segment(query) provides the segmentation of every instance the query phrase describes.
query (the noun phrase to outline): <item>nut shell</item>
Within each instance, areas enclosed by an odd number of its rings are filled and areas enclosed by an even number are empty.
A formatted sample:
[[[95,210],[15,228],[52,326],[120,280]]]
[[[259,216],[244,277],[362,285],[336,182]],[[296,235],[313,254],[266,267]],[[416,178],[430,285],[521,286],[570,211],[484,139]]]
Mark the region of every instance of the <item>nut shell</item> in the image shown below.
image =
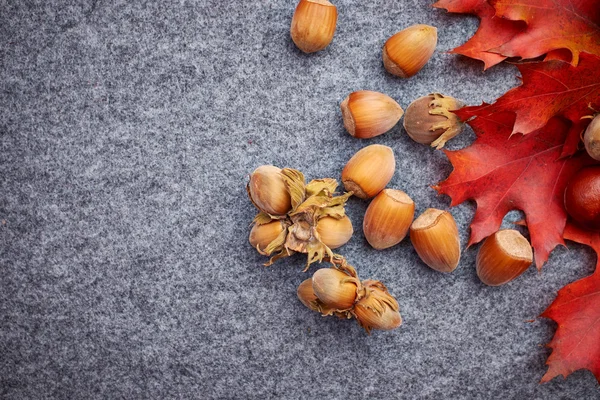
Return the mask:
[[[394,175],[395,167],[395,158],[391,147],[380,145],[370,145],[358,151],[347,163],[342,172],[342,180],[346,191],[353,191],[354,195],[362,199],[371,198],[377,195],[380,191],[384,189]]]
[[[460,248],[460,242],[457,225],[451,214],[447,211],[429,208],[422,213],[412,224],[410,230],[410,237],[415,249],[422,261],[430,267],[440,272],[451,272],[455,270],[458,265],[461,253]]]
[[[297,290],[297,295],[300,301],[308,308],[314,311],[320,312],[318,305],[318,299],[315,294],[313,290],[312,283],[312,277],[303,281],[299,286]]]
[[[375,281],[364,281],[365,292],[365,296],[357,302],[352,312],[357,319],[360,325],[369,333],[371,329],[386,330],[391,330],[397,328],[402,324],[402,320],[397,301],[388,293],[387,289],[381,282]]]
[[[376,249],[385,249],[394,246],[404,239],[409,229],[414,217],[415,204],[409,196],[401,190],[391,189],[385,189],[373,199],[366,211],[363,222],[363,230],[366,238],[370,245]]]
[[[572,177],[565,190],[565,197],[564,201],[566,211],[579,226],[589,230],[600,231],[600,166],[583,168]]]
[[[294,13],[291,24],[290,31],[292,39],[299,49],[306,53],[310,53],[319,51],[327,47],[331,42],[335,32],[337,20],[337,8],[327,0],[301,0],[298,4]]]
[[[585,147],[588,154],[594,159],[600,161],[600,113],[593,118],[591,122],[588,126],[586,130],[583,138]]]
[[[343,117],[344,125],[350,135],[359,138],[371,138],[382,134],[393,128],[401,118],[404,112],[400,105],[393,99],[385,94],[373,91],[362,90],[350,94],[341,104],[341,109]]]
[[[385,44],[382,51],[382,56],[385,69],[392,74],[403,78],[407,78],[413,76],[422,69],[434,53],[437,43],[437,29],[431,26],[419,24],[411,26],[397,33],[388,39]]]
[[[324,268],[316,271],[312,278],[313,290],[316,296],[326,307],[337,310],[348,310],[353,306],[357,296],[357,289],[360,284],[357,278],[348,275],[334,268]]]
[[[331,249],[339,248],[348,242],[352,236],[353,232],[353,227],[350,219],[346,216],[342,217],[344,218],[338,219],[331,217],[324,217],[318,220],[316,228],[322,242]]]
[[[422,144],[427,144],[438,149],[442,148],[448,140],[459,134],[462,130],[464,125],[456,115],[451,112],[462,107],[463,103],[451,97],[436,93],[421,97],[411,103],[407,109],[404,119],[403,125],[408,135],[415,141]]]
[[[284,229],[283,223],[279,220],[275,220],[266,224],[255,224],[251,230],[249,237],[249,242],[254,248],[258,247],[259,251],[263,251],[266,247],[278,237]]]
[[[250,198],[253,203],[259,210],[272,215],[285,215],[292,208],[290,195],[281,173],[281,169],[271,165],[264,165],[259,167],[251,174],[248,186],[248,191]]]
[[[532,264],[533,258],[532,248],[526,238],[521,235],[517,230],[500,230],[486,239],[480,248],[477,256],[476,265],[477,274],[481,281],[486,284],[492,286],[498,286],[506,283],[514,279],[523,273]]]

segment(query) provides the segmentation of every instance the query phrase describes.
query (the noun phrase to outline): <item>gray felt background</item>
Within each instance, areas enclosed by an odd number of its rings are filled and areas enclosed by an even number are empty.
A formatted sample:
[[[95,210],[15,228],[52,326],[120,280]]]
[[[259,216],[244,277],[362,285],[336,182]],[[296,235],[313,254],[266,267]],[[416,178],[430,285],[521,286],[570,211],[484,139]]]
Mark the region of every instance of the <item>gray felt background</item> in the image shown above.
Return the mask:
[[[397,158],[397,171],[389,186],[406,190],[414,199],[419,212],[428,207],[448,208],[450,201],[429,187],[448,176],[452,168],[443,154],[410,141],[400,126],[368,142],[350,138],[343,129],[338,103],[352,90],[369,89],[386,92],[406,108],[412,99],[436,90],[475,104],[493,100],[518,83],[516,67],[503,64],[483,73],[481,63],[446,53],[476,31],[477,19],[430,8],[430,0],[337,1],[340,20],[333,44],[323,52],[307,56],[297,50],[289,38],[289,27],[296,1],[136,0],[53,1],[0,0],[0,397],[10,399],[41,398],[81,399],[188,398],[242,399],[437,398],[588,399],[600,397],[598,384],[590,372],[584,370],[539,386],[556,324],[536,317],[551,303],[560,287],[592,273],[595,257],[591,250],[574,244],[555,250],[541,274],[533,268],[505,287],[489,288],[479,282],[473,266],[477,247],[465,251],[459,268],[450,275],[439,274],[420,263],[408,240],[387,251],[374,251],[365,242],[361,227],[366,202],[351,198],[347,208],[357,233],[340,251],[356,266],[362,278],[381,279],[398,299],[405,324],[398,330],[367,335],[355,322],[322,317],[303,307],[296,297],[296,286],[309,275],[302,273],[304,258],[299,255],[268,268],[246,240],[255,211],[244,189],[248,174],[262,163],[301,169],[309,178],[338,177],[349,156],[370,142],[391,145]],[[401,80],[384,73],[380,59],[382,43],[393,33],[413,23],[429,23],[439,28],[439,48],[429,64],[413,79]],[[471,202],[452,209],[465,244],[474,207]],[[453,150],[468,145],[475,137],[469,130],[449,145]]]

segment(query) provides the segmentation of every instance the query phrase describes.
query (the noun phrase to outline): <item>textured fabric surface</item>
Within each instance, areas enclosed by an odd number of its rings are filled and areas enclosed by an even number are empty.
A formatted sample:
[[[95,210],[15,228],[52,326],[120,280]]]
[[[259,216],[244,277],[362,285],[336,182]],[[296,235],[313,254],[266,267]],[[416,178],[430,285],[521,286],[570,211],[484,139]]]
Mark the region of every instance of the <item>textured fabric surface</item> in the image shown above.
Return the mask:
[[[361,229],[366,202],[351,198],[347,210],[356,230],[353,239],[340,250],[357,268],[361,278],[381,279],[399,301],[404,322],[400,330],[367,334],[355,322],[324,318],[305,308],[296,298],[296,286],[309,275],[302,272],[304,258],[298,255],[265,269],[263,258],[248,245],[249,225],[256,211],[244,192],[248,174],[262,163],[301,169],[308,178],[338,177],[349,156],[369,142],[392,146],[398,166],[390,185],[412,195],[419,213],[428,207],[448,208],[450,201],[429,187],[445,178],[452,168],[443,154],[411,141],[399,125],[387,134],[365,142],[350,137],[343,129],[339,104],[350,91],[368,89],[386,92],[406,108],[411,100],[436,90],[474,104],[493,100],[518,82],[514,65],[500,65],[484,73],[481,63],[445,53],[476,31],[477,20],[432,9],[428,0],[337,1],[339,17],[334,43],[324,51],[309,56],[298,51],[288,36],[295,1],[138,0],[48,1],[0,1],[0,397],[9,399],[176,398],[244,399],[431,398],[591,399],[600,396],[597,380],[587,370],[539,386],[555,325],[537,316],[550,304],[559,288],[594,271],[595,254],[580,245],[557,249],[540,274],[533,267],[515,281],[501,288],[486,287],[477,280],[474,264],[477,247],[465,250],[459,269],[445,276],[422,265],[407,239],[394,248],[377,252],[367,245]],[[431,62],[416,76],[405,81],[386,74],[381,65],[381,48],[387,37],[414,23],[428,23],[439,28],[439,46]],[[475,204],[464,204],[451,210],[458,222],[464,249]],[[455,150],[474,140],[467,131],[448,145]]]

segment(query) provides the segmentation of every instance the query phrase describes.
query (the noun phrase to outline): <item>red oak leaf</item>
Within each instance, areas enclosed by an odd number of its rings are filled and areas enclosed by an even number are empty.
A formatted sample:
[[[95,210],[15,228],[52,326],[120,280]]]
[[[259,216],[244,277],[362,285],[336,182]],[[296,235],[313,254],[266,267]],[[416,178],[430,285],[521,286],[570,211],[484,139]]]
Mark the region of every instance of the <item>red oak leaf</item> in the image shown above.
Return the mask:
[[[484,62],[484,70],[501,62],[508,57],[493,52],[489,52],[490,49],[498,47],[509,41],[514,36],[525,28],[525,24],[518,21],[513,21],[501,18],[495,16],[496,10],[491,6],[487,0],[440,0],[432,6],[438,8],[443,8],[452,13],[466,13],[476,15],[480,20],[480,25],[475,35],[464,44],[452,50],[451,53],[461,54]]]
[[[548,344],[553,350],[546,363],[550,367],[540,382],[546,382],[559,375],[566,377],[577,369],[589,369],[595,376],[599,383],[600,381],[600,263],[597,263],[595,274],[570,284],[559,290],[557,297],[541,316],[552,319],[559,325],[552,341]],[[564,231],[564,238],[570,240],[589,245],[600,255],[600,234],[582,230],[568,223]]]
[[[574,67],[568,63],[557,60],[533,63],[518,64],[522,77],[522,85],[510,90],[502,96],[493,104],[484,104],[477,106],[466,107],[456,112],[463,120],[476,116],[488,116],[495,113],[509,111],[516,114],[515,124],[509,134],[519,133],[526,134],[540,129],[546,125],[550,119],[556,116],[564,117],[572,122],[566,145],[563,151],[563,156],[570,155],[576,151],[580,136],[590,120],[581,118],[592,113],[592,109],[600,110],[600,80],[597,75],[600,70],[600,57],[582,53],[578,67]]]
[[[535,58],[555,50],[566,49],[572,54],[571,62],[574,66],[578,65],[580,52],[586,52],[600,56],[600,7],[597,0],[489,0],[496,12],[496,16],[515,21],[525,21],[527,25],[526,29],[500,46],[490,50],[504,56],[528,59]]]
[[[469,245],[478,242],[498,230],[506,213],[516,209],[524,211],[529,229],[537,267],[541,267],[557,244],[564,244],[562,236],[567,217],[563,204],[564,189],[569,179],[581,166],[585,159],[581,156],[568,158],[560,158],[568,130],[568,124],[562,119],[554,118],[542,129],[526,136],[518,135],[509,136],[515,119],[514,113],[504,112],[479,117],[469,122],[477,135],[475,142],[465,149],[456,151],[445,151],[454,168],[449,177],[435,188],[441,193],[449,195],[453,206],[472,198],[478,205],[472,224]]]

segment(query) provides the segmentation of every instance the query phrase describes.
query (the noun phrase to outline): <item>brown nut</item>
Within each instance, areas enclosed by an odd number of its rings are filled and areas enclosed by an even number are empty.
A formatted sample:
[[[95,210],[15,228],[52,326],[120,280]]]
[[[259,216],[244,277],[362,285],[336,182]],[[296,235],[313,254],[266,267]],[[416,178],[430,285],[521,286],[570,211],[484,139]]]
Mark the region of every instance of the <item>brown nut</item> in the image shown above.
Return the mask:
[[[316,228],[322,242],[331,249],[339,248],[348,242],[352,236],[353,232],[353,227],[350,219],[346,216],[342,217],[344,218],[338,219],[331,217],[324,217],[318,220]]]
[[[584,137],[584,144],[587,152],[592,158],[596,160],[600,160],[600,113],[593,118],[591,122],[588,126],[585,132]]]
[[[271,165],[264,165],[257,168],[250,176],[250,180],[248,184],[248,191],[250,198],[253,203],[259,210],[272,215],[283,215],[292,209],[290,194],[281,173],[281,169]]]
[[[364,199],[376,196],[389,182],[393,176],[395,169],[395,158],[391,147],[380,145],[370,145],[358,151],[347,163],[342,172],[342,180],[346,191],[352,191],[355,196]]]
[[[437,43],[437,28],[426,25],[414,25],[397,33],[388,39],[383,48],[382,54],[384,66],[387,71],[392,74],[403,78],[407,78],[416,74],[429,61],[435,50]]]
[[[458,265],[460,258],[460,242],[457,225],[451,214],[447,211],[429,208],[416,219],[411,226],[410,231],[410,237],[413,245],[421,260],[431,268],[441,272],[452,272]]]
[[[252,246],[262,252],[265,248],[279,236],[285,228],[281,220],[275,220],[265,224],[255,224],[251,230],[249,237],[249,241]]]
[[[501,230],[490,236],[485,240],[479,250],[476,261],[476,266],[477,274],[481,281],[486,284],[492,286],[498,286],[506,283],[514,279],[520,275],[532,264],[533,258],[532,248],[526,238],[521,235],[517,230]]]
[[[363,282],[365,289],[365,296],[360,299],[356,304],[352,312],[357,319],[360,325],[369,333],[371,329],[386,330],[391,330],[397,328],[402,324],[402,320],[397,302],[389,293],[386,288],[381,282],[368,280]]]
[[[337,18],[337,8],[327,0],[301,0],[298,4],[294,13],[291,24],[290,31],[292,39],[299,49],[306,53],[310,53],[319,51],[327,47],[331,42],[335,33]]]
[[[353,136],[359,138],[371,138],[382,134],[393,128],[401,118],[404,112],[400,105],[393,99],[385,94],[373,91],[362,90],[349,94],[341,104],[341,108],[345,129]]]
[[[357,278],[348,275],[334,268],[324,268],[316,271],[312,278],[313,290],[316,296],[326,307],[337,310],[348,310],[353,306],[357,296],[357,289],[360,284]]]
[[[406,235],[413,220],[414,216],[415,205],[411,198],[403,191],[394,189],[383,189],[372,201],[366,211],[363,223],[363,230],[366,238],[370,245],[376,249],[385,249],[393,246],[399,243]]]
[[[437,149],[441,149],[447,141],[459,134],[462,130],[464,125],[456,115],[451,112],[462,107],[463,103],[449,96],[445,96],[438,93],[434,93],[427,96],[422,97],[412,102],[407,109],[404,120],[403,125],[408,135],[415,141],[422,144],[428,144]]]

